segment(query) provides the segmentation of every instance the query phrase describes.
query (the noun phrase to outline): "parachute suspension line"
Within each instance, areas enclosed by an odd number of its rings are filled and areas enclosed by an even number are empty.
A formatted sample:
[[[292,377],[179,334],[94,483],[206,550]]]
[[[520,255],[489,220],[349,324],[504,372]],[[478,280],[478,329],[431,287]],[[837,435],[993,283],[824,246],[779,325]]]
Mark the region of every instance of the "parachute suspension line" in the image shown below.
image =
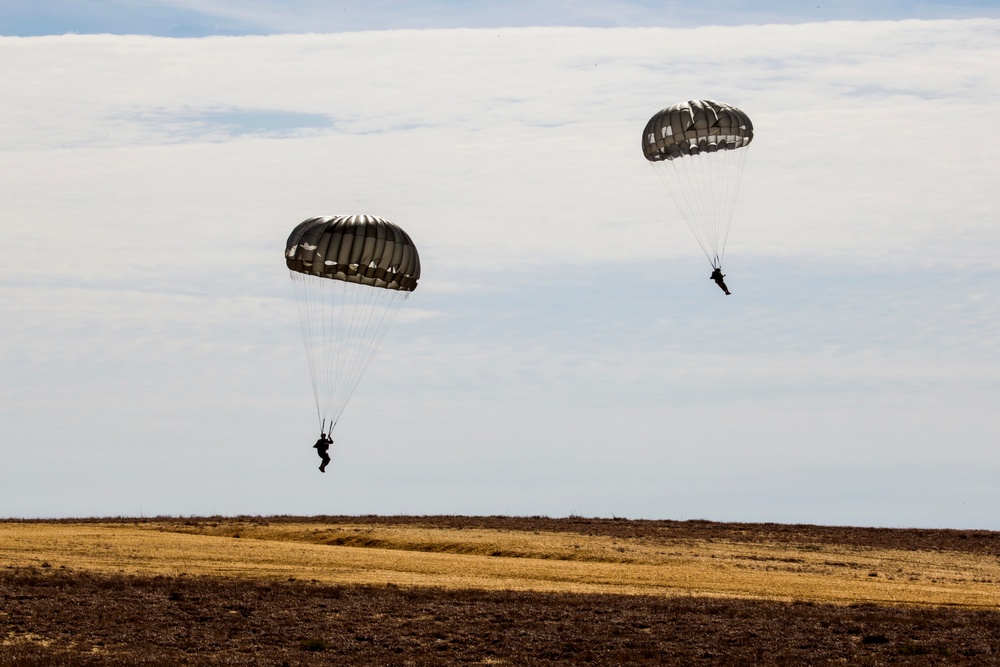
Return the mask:
[[[410,292],[379,288],[309,275],[291,271],[300,310],[300,317],[317,409],[317,416],[322,425],[329,424],[332,431],[389,329],[399,307]]]
[[[337,340],[343,342],[337,346],[338,355],[335,368],[331,372],[339,371],[342,375],[341,381],[337,386],[334,398],[334,406],[344,406],[355,387],[355,373],[362,358],[368,356],[374,343],[370,339],[370,326],[372,318],[376,315],[377,298],[376,289],[342,281],[331,281],[333,289],[339,293],[337,300],[345,306],[345,312],[341,313],[340,321],[343,326]],[[339,419],[341,409],[335,408],[335,418]],[[347,304],[352,301],[353,305],[348,308]]]
[[[690,166],[695,184],[694,191],[699,199],[693,223],[700,228],[711,256],[710,261],[714,267],[721,267],[722,253],[719,242],[719,222],[716,217],[716,211],[715,206],[717,199],[716,189],[718,184],[718,176],[714,169],[710,169],[709,158],[718,154],[700,154],[692,157]]]
[[[720,250],[718,240],[718,223],[714,216],[716,196],[715,190],[717,182],[712,176],[708,163],[708,155],[690,156],[696,159],[690,160],[692,179],[696,185],[693,191],[697,198],[694,222],[701,230],[711,256],[710,261],[714,267],[721,264]]]
[[[724,216],[723,223],[724,232],[722,237],[721,246],[722,255],[724,254],[730,230],[744,166],[749,146],[740,149],[723,152],[728,153],[723,159],[725,175],[722,181],[724,188],[719,201],[729,203],[728,209],[724,208],[721,212],[721,216]]]
[[[315,303],[310,296],[309,285],[304,274],[290,271],[300,317],[300,323],[306,350],[308,367],[312,369],[317,367],[317,355],[322,348],[317,343],[315,333],[318,328],[315,321],[316,316],[309,304]],[[323,417],[319,402],[320,390],[315,373],[310,372],[310,378],[316,403],[317,419],[322,421]]]
[[[680,157],[672,160],[650,161],[651,164],[713,268],[720,268],[727,244],[747,147]]]
[[[709,251],[707,241],[700,232],[695,223],[694,189],[689,169],[682,169],[673,163],[678,160],[669,161],[665,160],[658,162],[648,162],[666,188],[671,198],[680,212],[682,217],[709,261],[713,261]]]
[[[388,329],[383,323],[392,319],[398,306],[408,293],[395,290],[377,289],[340,281],[330,281],[337,283],[334,287],[342,292],[339,300],[346,305],[354,302],[341,317],[342,327],[338,340],[345,344],[338,345],[338,357],[335,367],[343,375],[337,383],[333,403],[335,411],[334,418],[338,420],[343,409],[356,388]]]
[[[338,305],[343,301],[337,299],[335,294],[332,290],[336,287],[335,282],[327,279],[317,278],[312,281],[315,287],[316,299],[316,307],[320,309],[323,315],[323,336],[320,343],[323,348],[323,354],[324,360],[318,370],[323,378],[323,393],[319,399],[324,405],[324,415],[333,423],[337,415],[331,414],[333,402],[335,398],[336,379],[335,374],[339,367],[342,345],[336,344],[343,339],[342,333],[343,327],[342,318],[338,316]]]
[[[329,364],[320,369],[326,374],[329,388],[328,409],[332,411],[331,418],[334,422],[339,419],[339,412],[335,406],[340,404],[340,387],[337,382],[337,373],[346,376],[345,366],[351,350],[351,335],[355,328],[355,320],[358,316],[358,307],[349,307],[348,300],[347,283],[339,280],[320,280],[324,292],[323,301],[328,308],[334,328],[330,339],[324,342],[333,358]]]
[[[392,323],[401,304],[408,298],[409,292],[396,290],[378,289],[367,289],[368,298],[362,309],[363,313],[363,320],[360,324],[360,333],[356,336],[364,343],[351,362],[349,367],[344,373],[345,381],[342,385],[342,392],[335,404],[340,406],[335,415],[338,420],[348,400],[352,396]]]
[[[334,323],[332,310],[324,306],[326,301],[322,281],[315,277],[296,272],[290,272],[296,292],[296,298],[300,312],[300,321],[303,333],[311,381],[316,402],[317,416],[322,426],[329,418],[329,404],[324,398],[330,396],[332,383],[328,370],[332,364],[331,349],[327,342],[333,338]]]

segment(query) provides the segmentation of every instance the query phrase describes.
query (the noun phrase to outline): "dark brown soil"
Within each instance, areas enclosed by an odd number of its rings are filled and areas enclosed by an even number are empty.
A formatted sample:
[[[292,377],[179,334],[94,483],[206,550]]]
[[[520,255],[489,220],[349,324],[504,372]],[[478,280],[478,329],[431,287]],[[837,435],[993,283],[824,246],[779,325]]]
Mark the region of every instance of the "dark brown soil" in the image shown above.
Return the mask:
[[[471,664],[546,665],[894,665],[1000,665],[1000,612],[944,608],[904,608],[867,605],[839,606],[705,598],[659,598],[320,585],[294,581],[271,583],[211,578],[137,577],[9,568],[0,571],[0,667],[47,665],[450,665]]]
[[[0,667],[47,665],[457,665],[461,664],[554,665],[940,665],[945,664],[1000,665],[1000,610],[850,606],[702,598],[661,598],[322,585],[298,580],[276,583],[200,577],[139,577],[73,572],[65,569],[0,567]],[[267,517],[240,520],[266,523],[313,521],[563,531],[648,539],[691,538],[850,544],[908,549],[934,549],[997,554],[998,534],[985,531],[901,530],[656,521],[487,517]],[[172,519],[183,522],[231,521],[220,517],[212,519]]]

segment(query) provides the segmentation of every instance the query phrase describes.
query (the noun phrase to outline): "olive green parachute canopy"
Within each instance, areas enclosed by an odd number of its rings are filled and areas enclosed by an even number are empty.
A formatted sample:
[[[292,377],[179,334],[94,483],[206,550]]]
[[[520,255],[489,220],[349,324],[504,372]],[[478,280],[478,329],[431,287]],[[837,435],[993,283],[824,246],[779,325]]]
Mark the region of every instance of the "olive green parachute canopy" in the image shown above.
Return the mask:
[[[643,130],[642,141],[643,155],[661,180],[712,266],[719,269],[723,259],[747,150],[753,138],[753,127],[748,115],[735,107],[710,100],[692,100],[668,106],[652,116]]]
[[[294,272],[392,290],[415,291],[420,274],[420,264],[417,250],[407,233],[395,224],[377,216],[354,215],[350,216],[331,216],[310,218],[297,225],[288,237],[285,254],[287,267]]]
[[[408,234],[395,224],[375,215],[311,217],[296,226],[286,241],[285,258],[295,293],[320,427],[330,432],[336,424],[390,327],[400,306],[416,288],[420,273],[420,262],[416,247]],[[384,396],[395,392],[399,387],[379,389]]]
[[[753,128],[749,117],[738,108],[711,100],[692,100],[666,107],[650,118],[643,132],[642,145],[644,156],[651,162],[674,159],[706,152],[711,153],[722,150],[733,150],[747,146],[753,140]]]

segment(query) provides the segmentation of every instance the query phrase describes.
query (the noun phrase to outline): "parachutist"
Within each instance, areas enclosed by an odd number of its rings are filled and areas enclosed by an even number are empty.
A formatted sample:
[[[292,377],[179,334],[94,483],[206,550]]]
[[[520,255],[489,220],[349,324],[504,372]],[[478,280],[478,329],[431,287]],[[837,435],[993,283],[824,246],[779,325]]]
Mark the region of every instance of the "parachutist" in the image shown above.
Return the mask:
[[[317,451],[322,460],[319,470],[325,473],[325,469],[331,460],[327,453],[329,448],[333,441],[329,436],[321,432],[321,436],[313,446]]]
[[[691,230],[713,268],[720,267],[727,241],[744,160],[754,136],[753,123],[746,113],[731,105],[708,99],[682,101],[662,109],[651,117],[644,127],[641,142],[643,156],[661,178],[686,224]],[[722,281],[723,275],[719,270],[711,276],[725,293],[730,293]]]
[[[726,285],[724,281],[725,274],[721,274],[721,268],[715,268],[711,274],[710,278],[715,281],[718,286],[724,291],[727,296],[731,294]]]

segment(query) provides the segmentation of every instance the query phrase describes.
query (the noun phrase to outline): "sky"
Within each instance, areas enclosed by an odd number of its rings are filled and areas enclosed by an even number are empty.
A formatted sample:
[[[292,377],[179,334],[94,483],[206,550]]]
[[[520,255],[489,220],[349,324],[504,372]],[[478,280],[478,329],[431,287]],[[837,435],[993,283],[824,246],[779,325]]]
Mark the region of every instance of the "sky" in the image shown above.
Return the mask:
[[[997,446],[1000,358],[999,188],[1000,12],[994,3],[699,3],[369,2],[359,9],[314,2],[34,2],[7,0],[0,14],[0,259],[0,517],[336,514],[498,514],[1000,529],[1000,450]],[[287,233],[308,216],[376,214],[403,226],[420,250],[423,274],[338,423],[327,474],[317,472],[315,409],[292,286],[282,258]],[[651,115],[674,102],[706,97],[743,109],[755,122],[725,259],[729,298],[707,279],[711,268],[640,149],[640,133]]]

